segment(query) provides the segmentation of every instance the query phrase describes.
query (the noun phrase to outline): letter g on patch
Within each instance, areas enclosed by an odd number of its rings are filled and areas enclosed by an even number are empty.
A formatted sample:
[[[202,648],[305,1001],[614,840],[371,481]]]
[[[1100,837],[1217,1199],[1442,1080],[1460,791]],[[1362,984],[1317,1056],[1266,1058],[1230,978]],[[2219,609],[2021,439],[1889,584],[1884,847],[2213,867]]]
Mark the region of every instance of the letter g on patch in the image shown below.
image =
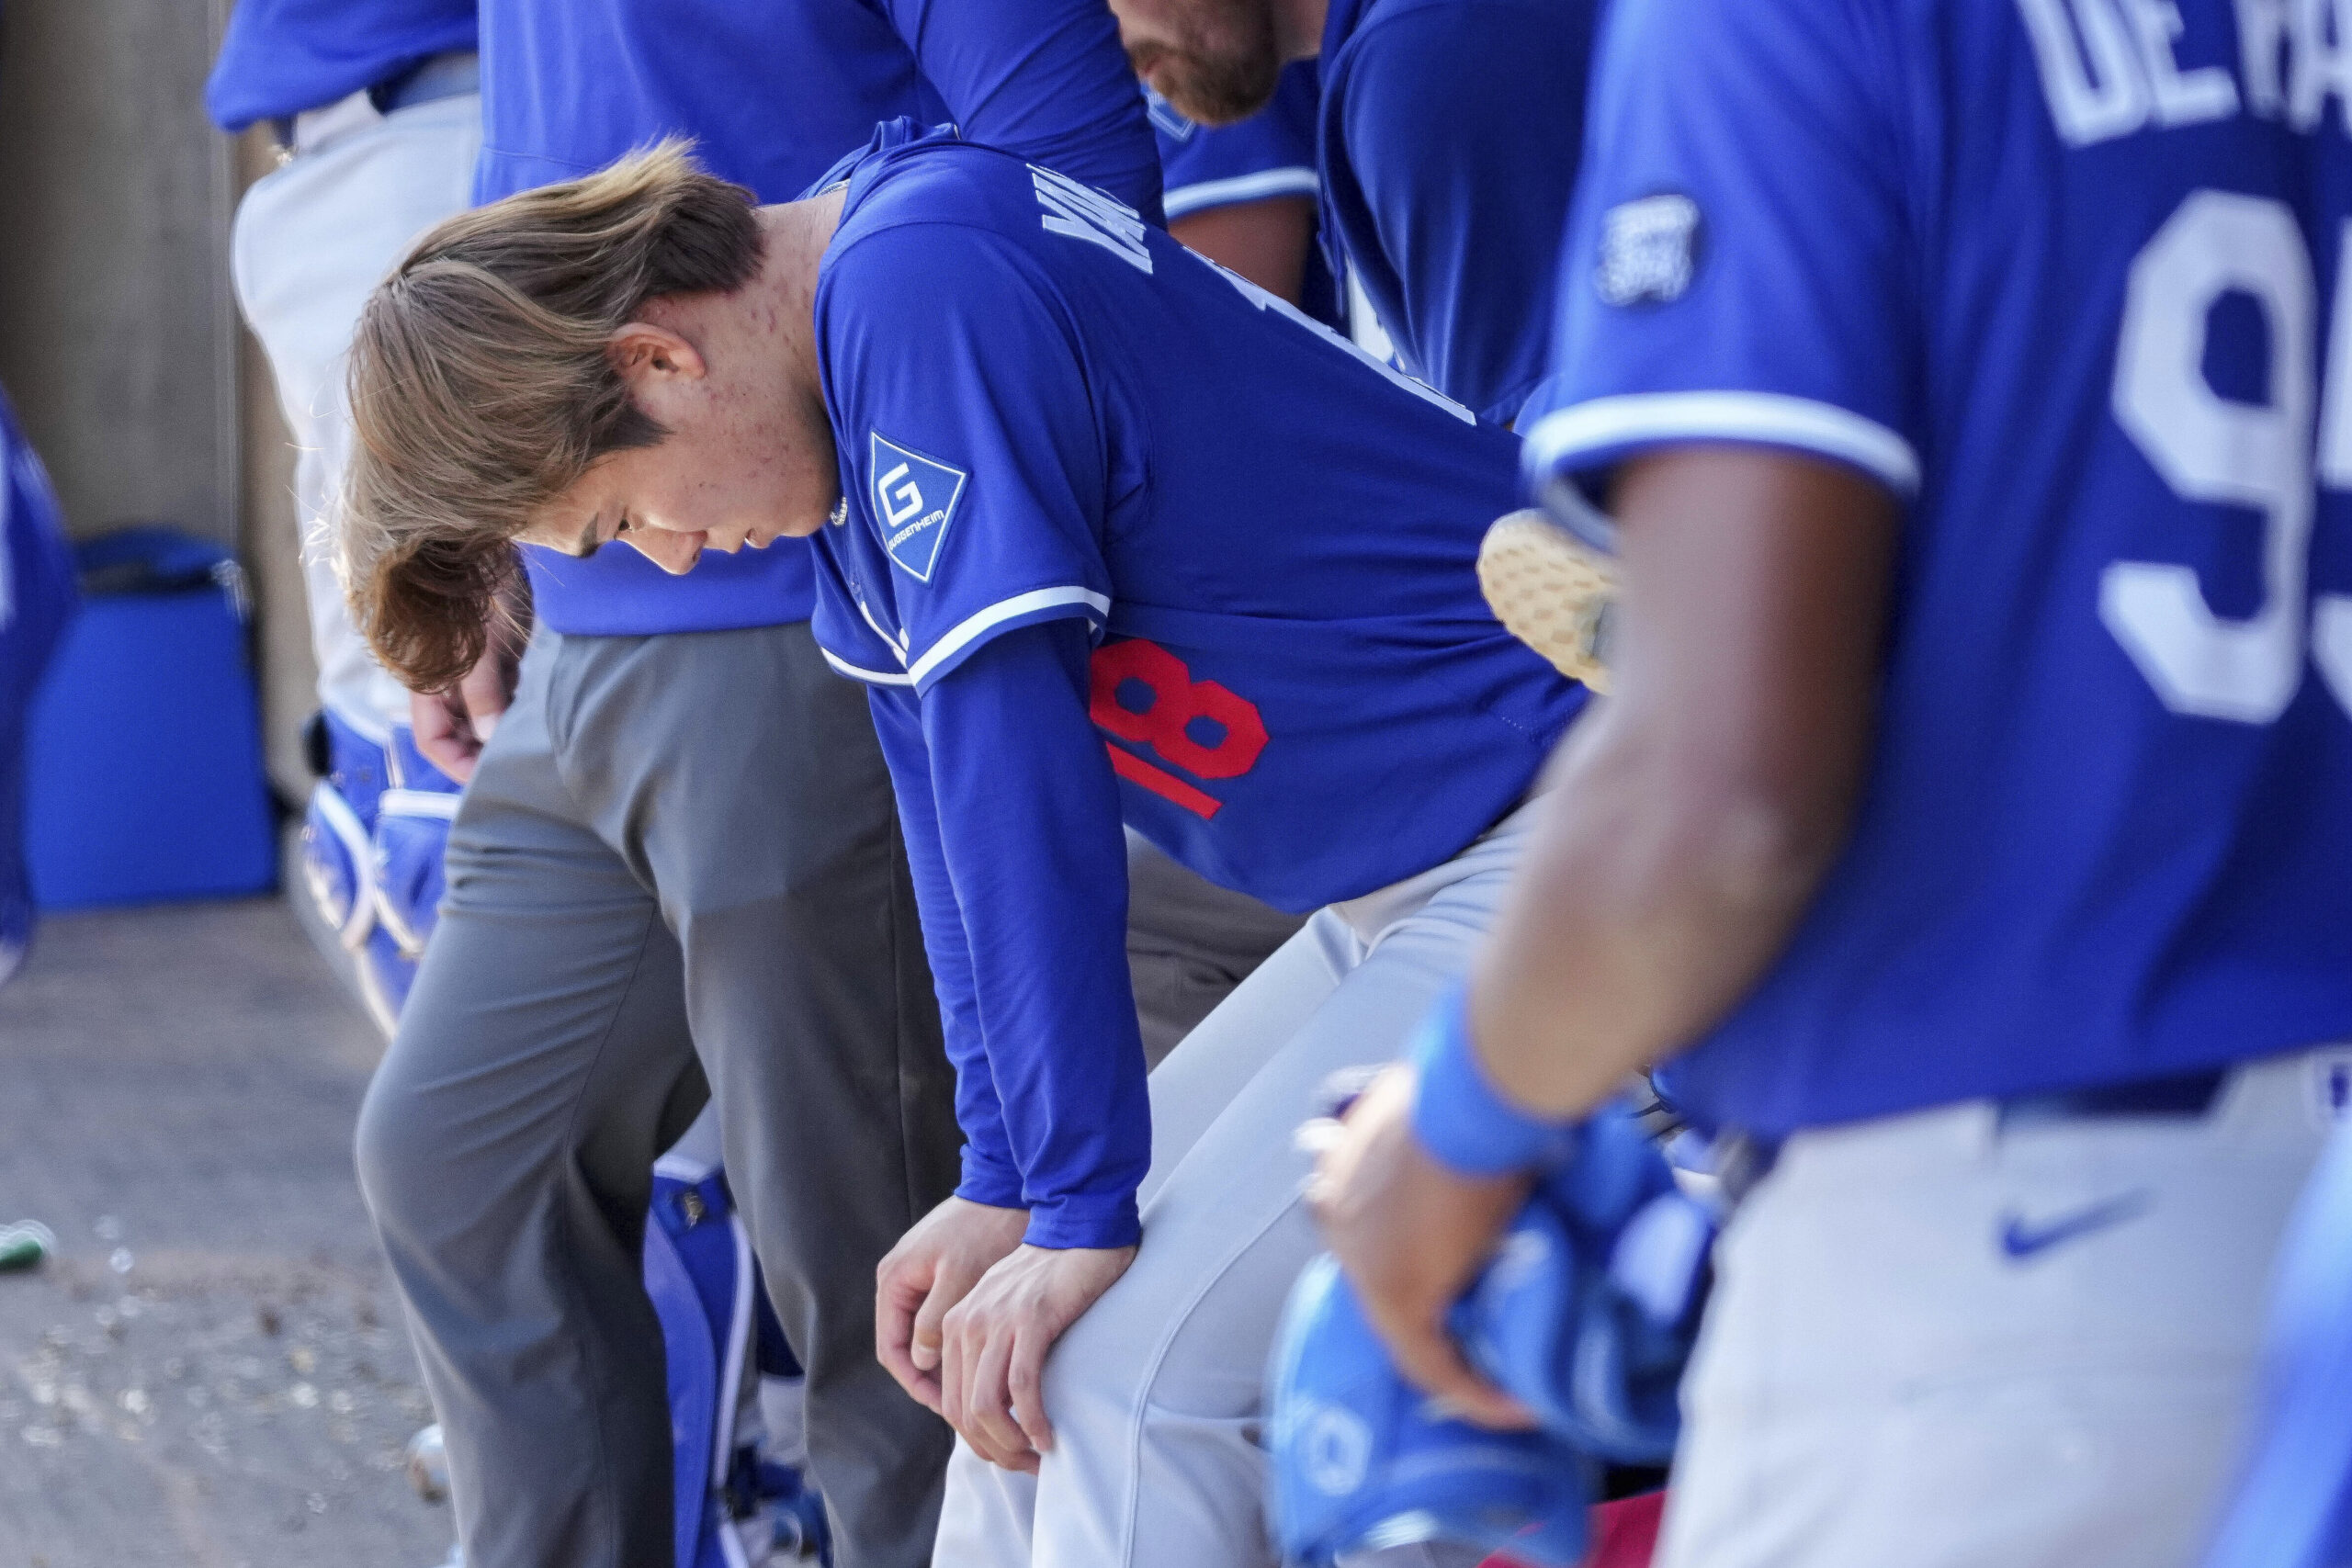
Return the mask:
[[[920,581],[929,583],[939,560],[942,546],[969,476],[964,471],[870,432],[869,478],[873,506],[887,553],[895,564]]]

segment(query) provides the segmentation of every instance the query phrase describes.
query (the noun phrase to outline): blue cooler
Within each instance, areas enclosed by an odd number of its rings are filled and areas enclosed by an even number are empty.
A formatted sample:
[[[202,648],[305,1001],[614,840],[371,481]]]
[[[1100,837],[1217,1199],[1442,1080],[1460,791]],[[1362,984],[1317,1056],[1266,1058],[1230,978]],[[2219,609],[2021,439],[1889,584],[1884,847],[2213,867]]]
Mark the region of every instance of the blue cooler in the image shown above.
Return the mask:
[[[85,603],[34,700],[27,750],[27,843],[34,901],[45,910],[262,894],[277,886],[273,814],[263,766],[256,695],[246,656],[242,577],[228,551],[172,528],[140,525],[106,535],[76,551]]]

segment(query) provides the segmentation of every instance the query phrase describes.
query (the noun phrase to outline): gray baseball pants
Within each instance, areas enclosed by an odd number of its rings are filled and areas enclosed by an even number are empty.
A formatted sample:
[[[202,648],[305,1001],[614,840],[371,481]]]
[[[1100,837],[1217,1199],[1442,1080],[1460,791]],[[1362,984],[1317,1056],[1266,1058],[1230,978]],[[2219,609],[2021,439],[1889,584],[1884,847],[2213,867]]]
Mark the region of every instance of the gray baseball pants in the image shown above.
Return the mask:
[[[896,1388],[872,1350],[874,1275],[878,1259],[958,1179],[954,1099],[887,776],[861,688],[827,670],[805,625],[650,637],[539,637],[454,822],[441,919],[358,1125],[358,1169],[447,1436],[460,1540],[468,1568],[657,1568],[671,1562],[670,1432],[660,1330],[639,1281],[651,1163],[715,1093],[729,1173],[782,1321],[807,1369],[810,1468],[833,1513],[839,1568],[911,1568],[929,1560],[951,1432]]]

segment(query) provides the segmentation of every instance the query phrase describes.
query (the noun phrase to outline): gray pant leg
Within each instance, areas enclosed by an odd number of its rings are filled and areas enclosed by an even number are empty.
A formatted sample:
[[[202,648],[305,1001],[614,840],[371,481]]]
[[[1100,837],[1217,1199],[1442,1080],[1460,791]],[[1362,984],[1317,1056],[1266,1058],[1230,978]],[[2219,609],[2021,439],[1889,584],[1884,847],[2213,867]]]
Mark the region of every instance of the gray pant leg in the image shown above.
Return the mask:
[[[1285,914],[1257,900],[1207,882],[1131,831],[1127,838],[1129,907],[1127,955],[1148,1063],[1154,1067],[1243,980],[1304,924],[1306,917]]]
[[[686,1033],[680,952],[648,893],[577,816],[553,766],[544,709],[552,649],[543,643],[526,660],[523,684],[461,807],[447,851],[448,895],[399,1030],[362,1108],[356,1145],[361,1182],[409,1314],[425,1380],[448,1442],[459,1536],[474,1568],[646,1568],[671,1561],[669,1426],[660,1329],[641,1287],[641,1244],[652,1156],[681,1133],[706,1096]]]
[[[805,626],[645,638],[570,638],[559,673],[557,754],[567,784],[602,833],[653,889],[684,952],[686,1000],[695,1042],[720,1110],[728,1169],[782,1321],[807,1369],[810,1469],[834,1514],[840,1568],[899,1568],[928,1562],[951,1433],[904,1394],[875,1359],[872,1336],[876,1266],[907,1227],[952,1192],[959,1178],[953,1076],[944,1055],[888,778],[861,687],[831,672]]]

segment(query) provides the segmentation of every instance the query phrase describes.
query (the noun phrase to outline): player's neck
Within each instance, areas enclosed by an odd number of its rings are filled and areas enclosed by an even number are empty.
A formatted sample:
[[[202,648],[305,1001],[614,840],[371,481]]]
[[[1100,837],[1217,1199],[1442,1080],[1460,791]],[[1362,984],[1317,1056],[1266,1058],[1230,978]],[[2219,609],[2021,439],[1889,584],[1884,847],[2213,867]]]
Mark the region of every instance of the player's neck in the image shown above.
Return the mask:
[[[1279,56],[1286,62],[1315,58],[1319,54],[1327,23],[1329,0],[1269,0]]]
[[[813,305],[820,262],[839,220],[845,192],[838,187],[811,199],[757,209],[765,248],[762,265],[748,290],[755,310],[769,320],[762,323],[772,331],[795,376],[813,390],[819,388]]]

